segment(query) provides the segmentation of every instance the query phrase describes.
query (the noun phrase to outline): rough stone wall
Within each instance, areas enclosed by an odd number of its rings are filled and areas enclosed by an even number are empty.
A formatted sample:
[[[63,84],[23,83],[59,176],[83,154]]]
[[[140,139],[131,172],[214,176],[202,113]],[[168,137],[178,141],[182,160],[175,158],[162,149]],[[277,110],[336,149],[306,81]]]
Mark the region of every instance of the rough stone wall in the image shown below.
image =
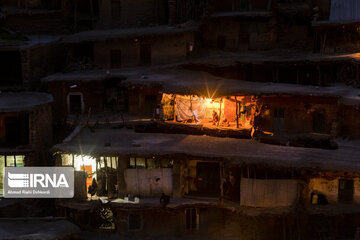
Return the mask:
[[[193,33],[184,33],[184,34],[148,37],[145,37],[141,39],[137,38],[123,40],[95,42],[94,45],[94,59],[96,66],[104,68],[111,68],[110,50],[121,50],[121,67],[132,67],[140,65],[140,44],[151,44],[151,65],[157,65],[166,64],[184,60],[186,59],[186,42],[194,42],[194,37]]]
[[[117,18],[113,19],[113,11],[116,11],[113,8],[112,3],[117,1],[99,1],[99,13],[100,11],[99,21],[97,24],[97,28],[122,27],[127,27],[142,26],[152,24],[162,24],[167,23],[167,8],[168,8],[166,0],[141,0],[137,1],[129,0],[118,0],[120,7],[120,11]]]
[[[83,82],[77,81],[57,81],[53,82],[48,82],[48,90],[54,98],[54,105],[53,110],[54,118],[54,122],[62,121],[68,113],[67,97],[69,93],[82,93],[84,105],[84,113],[88,113],[88,112],[91,107],[91,112],[95,113],[104,111],[105,97],[104,87],[102,81],[87,81]],[[75,88],[69,88],[74,85],[78,86]]]
[[[41,105],[36,107],[30,112],[29,119],[29,144],[34,150],[34,155],[33,161],[29,164],[34,165],[46,165],[48,158],[48,151],[53,144],[52,123],[52,115],[51,104]]]
[[[68,33],[72,31],[73,25],[73,21],[67,21],[63,16],[62,12],[58,11],[51,11],[53,12],[48,12],[33,14],[24,14],[8,15],[2,22],[3,26],[13,31],[20,32],[26,34],[42,34],[47,35],[51,34],[54,35],[58,35],[64,33]]]
[[[215,48],[218,47],[218,38],[225,37],[225,49],[236,50],[262,50],[271,48],[275,39],[275,32],[272,26],[273,19],[267,19],[259,21],[240,20],[221,18],[223,19],[218,18],[207,21],[203,26],[203,43],[205,47],[211,47]]]
[[[346,136],[350,138],[359,139],[360,137],[360,127],[359,129],[360,123],[360,111],[359,107],[351,106],[341,106],[341,126],[338,127],[340,131],[339,132],[339,136]]]
[[[157,103],[160,103],[162,95],[159,92],[159,88],[157,87],[135,87],[133,88],[129,88],[128,96],[129,98],[129,114],[138,115],[145,115],[147,112],[146,106],[146,102],[145,100],[146,96],[156,96],[157,100]]]
[[[117,210],[117,232],[124,235],[130,235],[139,237],[142,236],[151,236],[155,237],[162,236],[188,236],[188,234],[192,234],[193,236],[197,236],[197,234],[204,236],[220,237],[222,232],[218,232],[222,229],[220,226],[223,220],[223,212],[218,208],[210,208],[204,207],[198,208],[195,206],[191,206],[188,208],[196,208],[199,218],[199,228],[194,230],[186,230],[186,215],[185,213],[186,209],[187,208],[181,207],[169,210],[168,208],[159,209],[161,208],[144,210]],[[141,230],[135,231],[128,230],[128,222],[129,214],[141,214],[142,224]]]

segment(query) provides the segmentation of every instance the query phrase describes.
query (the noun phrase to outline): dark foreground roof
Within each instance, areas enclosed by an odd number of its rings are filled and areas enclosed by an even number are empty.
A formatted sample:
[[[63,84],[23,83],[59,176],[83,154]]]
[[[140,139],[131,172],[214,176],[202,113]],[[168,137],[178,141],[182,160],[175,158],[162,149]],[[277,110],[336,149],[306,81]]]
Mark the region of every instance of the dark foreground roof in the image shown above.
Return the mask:
[[[178,134],[136,133],[132,130],[126,129],[114,129],[108,128],[96,129],[93,133],[87,128],[83,128],[80,133],[69,142],[56,145],[52,150],[55,152],[90,155],[129,156],[174,156],[195,158],[221,159],[230,164],[238,165],[245,164],[259,164],[271,167],[313,168],[331,171],[341,171],[360,172],[360,148],[356,145],[341,146],[338,150],[330,150],[282,146],[263,144],[253,140],[249,140],[229,138],[224,138]]]
[[[67,36],[63,38],[63,42],[68,43],[77,43],[87,41],[103,41],[113,39],[120,39],[136,37],[141,36],[163,36],[187,32],[192,32],[197,30],[198,26],[194,24],[195,25],[189,26],[183,26],[175,27],[166,25],[150,27],[132,28],[111,29],[107,30],[93,30],[81,32],[71,35]]]
[[[53,102],[53,98],[50,94],[37,92],[2,92],[4,93],[0,93],[0,112],[14,112],[30,110],[32,108],[40,105],[47,104]]]

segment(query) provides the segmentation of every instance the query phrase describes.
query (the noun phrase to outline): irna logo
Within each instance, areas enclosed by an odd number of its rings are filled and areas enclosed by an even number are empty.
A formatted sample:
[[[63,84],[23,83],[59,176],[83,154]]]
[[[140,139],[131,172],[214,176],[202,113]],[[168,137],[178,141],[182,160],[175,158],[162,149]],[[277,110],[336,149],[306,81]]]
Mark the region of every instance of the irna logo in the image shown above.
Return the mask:
[[[74,195],[74,167],[5,167],[4,184],[4,197],[7,198],[72,198]]]
[[[38,187],[47,188],[50,186],[54,188],[58,188],[63,187],[67,188],[70,186],[69,185],[64,174],[57,174],[55,173],[51,175],[49,174],[40,174],[42,173],[34,174],[24,174],[12,173],[8,172],[8,183],[9,187],[16,188],[36,188]]]

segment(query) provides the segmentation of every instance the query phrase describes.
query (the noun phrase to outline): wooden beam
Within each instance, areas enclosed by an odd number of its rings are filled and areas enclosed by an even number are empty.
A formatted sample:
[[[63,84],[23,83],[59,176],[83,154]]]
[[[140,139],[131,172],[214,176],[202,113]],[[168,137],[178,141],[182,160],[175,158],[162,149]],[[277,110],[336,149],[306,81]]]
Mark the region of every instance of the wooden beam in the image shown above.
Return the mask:
[[[236,116],[237,128],[239,128],[239,111],[240,111],[237,99],[237,96],[235,96],[236,110]]]

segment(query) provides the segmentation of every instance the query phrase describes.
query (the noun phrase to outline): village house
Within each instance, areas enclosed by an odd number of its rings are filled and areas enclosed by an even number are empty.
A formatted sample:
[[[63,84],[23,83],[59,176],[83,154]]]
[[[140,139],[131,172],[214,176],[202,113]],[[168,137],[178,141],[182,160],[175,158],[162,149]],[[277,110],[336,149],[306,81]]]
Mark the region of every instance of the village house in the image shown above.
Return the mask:
[[[359,28],[360,14],[358,10],[360,7],[360,3],[355,0],[346,1],[332,0],[329,3],[329,14],[328,18],[318,19],[319,13],[316,14],[312,22],[312,26],[315,32],[314,50],[317,52],[326,53],[356,52],[359,50]],[[317,12],[321,12],[319,8]]]
[[[9,36],[0,39],[0,61],[3,67],[0,70],[2,77],[0,84],[1,89],[12,89],[16,88],[25,89],[38,89],[40,86],[40,78],[63,69],[64,64],[57,62],[60,60],[64,60],[63,50],[62,46],[58,42],[59,38],[52,36],[39,36],[29,35],[31,36],[11,34],[6,33],[4,36]]]
[[[131,89],[136,88],[150,89],[155,85],[161,86],[159,90],[162,94],[161,98],[157,100],[158,110],[154,109],[154,119],[161,120],[158,125],[164,127],[164,131],[182,131],[178,124],[190,126],[187,134],[203,132],[209,129],[218,129],[218,131],[235,130],[241,131],[249,137],[252,129],[261,132],[266,135],[292,137],[304,135],[311,136],[315,138],[322,136],[334,137],[347,136],[351,138],[359,138],[355,131],[347,131],[345,127],[358,124],[356,119],[359,104],[358,89],[338,83],[331,86],[314,86],[294,84],[251,82],[218,77],[201,71],[192,71],[167,67],[167,69],[153,69],[139,73],[135,71],[123,72],[125,79],[121,84]],[[136,108],[139,104],[135,97],[139,94],[134,94],[135,98],[131,98],[132,94],[129,90],[129,108]],[[215,113],[217,120],[213,121]],[[347,125],[348,121],[353,123]]]
[[[45,93],[29,92],[4,92],[0,94],[0,175],[0,195],[3,195],[3,177],[4,167],[40,166],[48,164],[48,151],[52,145],[52,117],[51,106],[53,99],[51,95]]]
[[[48,76],[41,80],[47,84],[48,93],[51,93],[54,98],[54,103],[53,114],[55,122],[64,122],[68,115],[88,115],[106,112],[126,112],[127,108],[127,92],[119,84],[124,78],[118,71],[92,70],[94,71],[63,73],[59,73]]]
[[[145,66],[167,64],[185,60],[194,51],[195,43],[195,34],[196,26],[174,27],[164,25],[160,26],[126,29],[100,30],[95,30],[77,33],[76,34],[64,37],[63,41],[68,49],[68,58],[73,59],[83,59],[85,58],[94,63],[96,68],[108,69],[141,66]]]
[[[269,145],[243,139],[235,139],[177,134],[137,133],[130,129],[100,128],[83,128],[77,136],[53,147],[52,151],[58,155],[57,164],[63,166],[74,166],[76,171],[86,171],[88,175],[78,174],[75,180],[76,196],[74,200],[58,201],[58,207],[72,219],[85,228],[94,223],[91,219],[95,217],[89,202],[84,200],[93,198],[86,191],[97,179],[97,189],[92,195],[102,196],[103,201],[108,202],[101,207],[110,211],[113,217],[97,226],[101,228],[107,227],[125,235],[152,236],[199,234],[211,235],[216,233],[207,229],[214,227],[220,231],[218,237],[223,235],[240,237],[244,234],[251,234],[241,222],[248,214],[249,207],[256,207],[253,211],[265,212],[268,219],[287,218],[296,211],[297,207],[302,206],[303,224],[312,224],[310,216],[315,215],[319,205],[325,217],[335,208],[341,214],[346,212],[354,217],[347,220],[353,235],[356,229],[356,221],[357,206],[360,198],[358,186],[359,178],[358,167],[355,163],[358,149],[341,142],[338,150],[311,149]],[[162,205],[159,200],[163,193],[171,197],[168,204]],[[274,239],[284,231],[291,232],[288,225],[284,229],[274,230]],[[218,221],[238,227],[223,233],[224,226]],[[260,228],[261,220],[265,215],[259,214],[254,229]],[[153,221],[154,213],[168,221]],[[339,237],[348,234],[343,231],[338,231]],[[300,237],[306,237],[306,233],[298,233]],[[321,234],[319,229],[314,232]]]

